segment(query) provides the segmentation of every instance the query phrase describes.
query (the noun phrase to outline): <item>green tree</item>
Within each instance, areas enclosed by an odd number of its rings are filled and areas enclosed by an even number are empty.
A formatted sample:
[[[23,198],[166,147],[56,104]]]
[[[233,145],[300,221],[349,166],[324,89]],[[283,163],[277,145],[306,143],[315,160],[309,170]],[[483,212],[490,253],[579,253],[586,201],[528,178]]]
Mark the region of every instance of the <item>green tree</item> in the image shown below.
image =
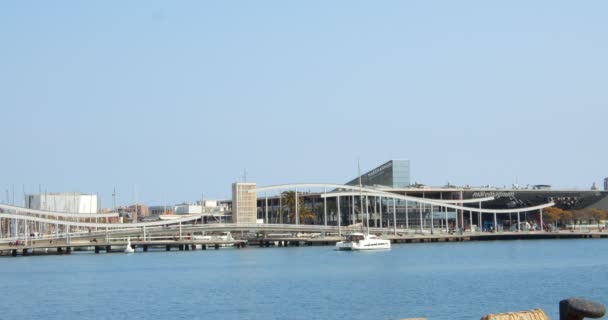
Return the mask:
[[[572,220],[578,224],[583,224],[583,221],[588,219],[588,211],[586,210],[573,210],[572,213]]]
[[[284,191],[281,195],[281,199],[283,206],[287,207],[289,212],[288,216],[291,223],[295,223],[296,217],[296,191]],[[304,200],[302,196],[298,195],[297,202],[299,221],[299,223],[304,223],[308,219],[314,219],[315,215],[312,211],[304,206]]]
[[[560,218],[559,218],[562,223],[562,224],[565,228],[567,224],[571,222],[572,222],[573,217],[573,213],[570,211],[566,210],[562,210],[562,211],[560,214]]]
[[[606,219],[606,212],[596,208],[593,208],[589,210],[589,214],[591,218],[594,221],[598,224],[598,230],[600,227],[600,221]]]
[[[557,207],[550,207],[543,210],[543,220],[548,223],[555,223],[560,220],[563,210]]]

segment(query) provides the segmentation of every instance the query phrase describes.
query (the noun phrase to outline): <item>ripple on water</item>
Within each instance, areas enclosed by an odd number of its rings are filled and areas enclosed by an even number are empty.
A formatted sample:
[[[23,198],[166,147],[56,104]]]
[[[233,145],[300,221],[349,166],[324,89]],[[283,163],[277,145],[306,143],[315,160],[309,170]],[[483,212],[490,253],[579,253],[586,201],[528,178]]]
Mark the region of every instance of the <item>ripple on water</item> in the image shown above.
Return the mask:
[[[479,319],[483,314],[514,310],[541,308],[552,318],[557,318],[558,300],[572,296],[584,296],[608,305],[607,240],[552,240],[414,244],[394,245],[392,250],[375,252],[338,252],[329,247],[279,248],[234,250],[230,249],[183,252],[152,252],[130,255],[77,253],[70,256],[1,258],[0,279],[5,293],[0,302],[4,318],[34,318],[55,319],[78,318],[105,319],[353,319],[397,319],[407,317],[424,316],[430,319]]]

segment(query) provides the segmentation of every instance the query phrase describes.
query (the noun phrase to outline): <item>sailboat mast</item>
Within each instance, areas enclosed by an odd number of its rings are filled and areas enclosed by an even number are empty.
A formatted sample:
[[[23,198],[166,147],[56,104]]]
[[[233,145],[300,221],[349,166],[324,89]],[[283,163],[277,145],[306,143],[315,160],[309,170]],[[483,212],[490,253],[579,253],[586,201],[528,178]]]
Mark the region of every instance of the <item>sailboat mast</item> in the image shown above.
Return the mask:
[[[117,212],[116,203],[116,192],[115,187],[114,187],[112,195],[113,199],[113,211],[116,212]]]
[[[361,212],[363,215],[363,206],[362,187],[361,172],[360,167],[360,163],[358,159],[358,168],[359,188],[360,194],[361,208]],[[369,234],[369,213],[366,208],[366,218],[367,230],[367,234]],[[366,207],[367,205],[367,200],[366,202]]]
[[[135,184],[134,186],[134,191],[135,209],[135,216],[133,222],[136,223],[138,218],[138,201],[137,188]]]

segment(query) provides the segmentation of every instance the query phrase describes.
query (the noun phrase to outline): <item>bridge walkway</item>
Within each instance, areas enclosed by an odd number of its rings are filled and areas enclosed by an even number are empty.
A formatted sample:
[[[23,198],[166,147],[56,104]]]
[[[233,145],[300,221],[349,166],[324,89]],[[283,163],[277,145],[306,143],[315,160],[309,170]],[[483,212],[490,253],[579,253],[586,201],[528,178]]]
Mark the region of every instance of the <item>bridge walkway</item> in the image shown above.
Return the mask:
[[[118,241],[72,241],[68,242],[64,240],[48,240],[50,241],[35,242],[27,245],[17,244],[4,244],[0,245],[0,255],[6,256],[8,255],[15,256],[19,255],[26,256],[33,254],[69,254],[76,250],[85,251],[93,251],[96,253],[103,251],[107,253],[112,252],[122,252],[127,245],[127,241],[122,240]],[[175,240],[137,240],[131,241],[131,245],[134,249],[141,248],[145,253],[150,248],[164,248],[167,252],[173,248],[177,248],[181,251],[212,248],[218,249],[222,247],[230,246],[238,248],[244,248],[247,244],[247,240],[204,240],[179,239]]]

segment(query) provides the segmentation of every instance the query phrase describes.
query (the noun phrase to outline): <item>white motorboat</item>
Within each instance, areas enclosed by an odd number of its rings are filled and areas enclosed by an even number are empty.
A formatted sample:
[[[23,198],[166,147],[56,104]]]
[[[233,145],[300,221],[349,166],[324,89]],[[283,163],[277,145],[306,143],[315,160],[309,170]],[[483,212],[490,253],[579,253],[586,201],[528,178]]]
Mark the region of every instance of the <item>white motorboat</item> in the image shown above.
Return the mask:
[[[192,238],[193,240],[212,241],[232,241],[234,240],[230,232],[223,232],[218,235],[193,235]],[[234,245],[231,243],[225,243],[223,244],[219,244],[220,247],[230,247]]]
[[[220,235],[214,236],[214,240],[225,241],[232,241],[234,240],[230,232],[222,232]],[[229,243],[224,243],[219,245],[221,247],[231,247],[235,244]]]
[[[381,239],[374,235],[362,233],[353,233],[346,235],[345,240],[336,243],[336,250],[351,250],[355,251],[360,250],[371,250],[390,249],[391,245],[390,240]]]
[[[213,240],[213,237],[208,235],[192,235],[191,238],[193,240],[205,241],[209,241]]]
[[[219,240],[226,241],[230,241],[234,240],[231,234],[231,232],[223,232],[216,238]]]
[[[234,240],[230,232],[223,232],[218,236],[216,238],[217,240],[224,241],[232,241]],[[229,243],[223,243],[225,244],[220,244],[221,247],[231,247],[235,244]]]
[[[382,239],[379,238],[375,235],[370,234],[369,229],[369,212],[367,208],[369,207],[367,196],[364,198],[362,192],[362,184],[361,179],[360,168],[358,165],[359,184],[359,188],[362,206],[362,213],[363,211],[363,199],[365,199],[366,204],[365,206],[366,210],[365,211],[367,223],[366,222],[367,229],[365,233],[360,232],[347,234],[345,240],[336,243],[336,250],[350,250],[354,251],[365,250],[386,250],[391,248],[390,240]]]
[[[130,237],[128,237],[127,240],[127,244],[124,250],[125,253],[134,253],[135,251],[132,246],[130,241]]]

